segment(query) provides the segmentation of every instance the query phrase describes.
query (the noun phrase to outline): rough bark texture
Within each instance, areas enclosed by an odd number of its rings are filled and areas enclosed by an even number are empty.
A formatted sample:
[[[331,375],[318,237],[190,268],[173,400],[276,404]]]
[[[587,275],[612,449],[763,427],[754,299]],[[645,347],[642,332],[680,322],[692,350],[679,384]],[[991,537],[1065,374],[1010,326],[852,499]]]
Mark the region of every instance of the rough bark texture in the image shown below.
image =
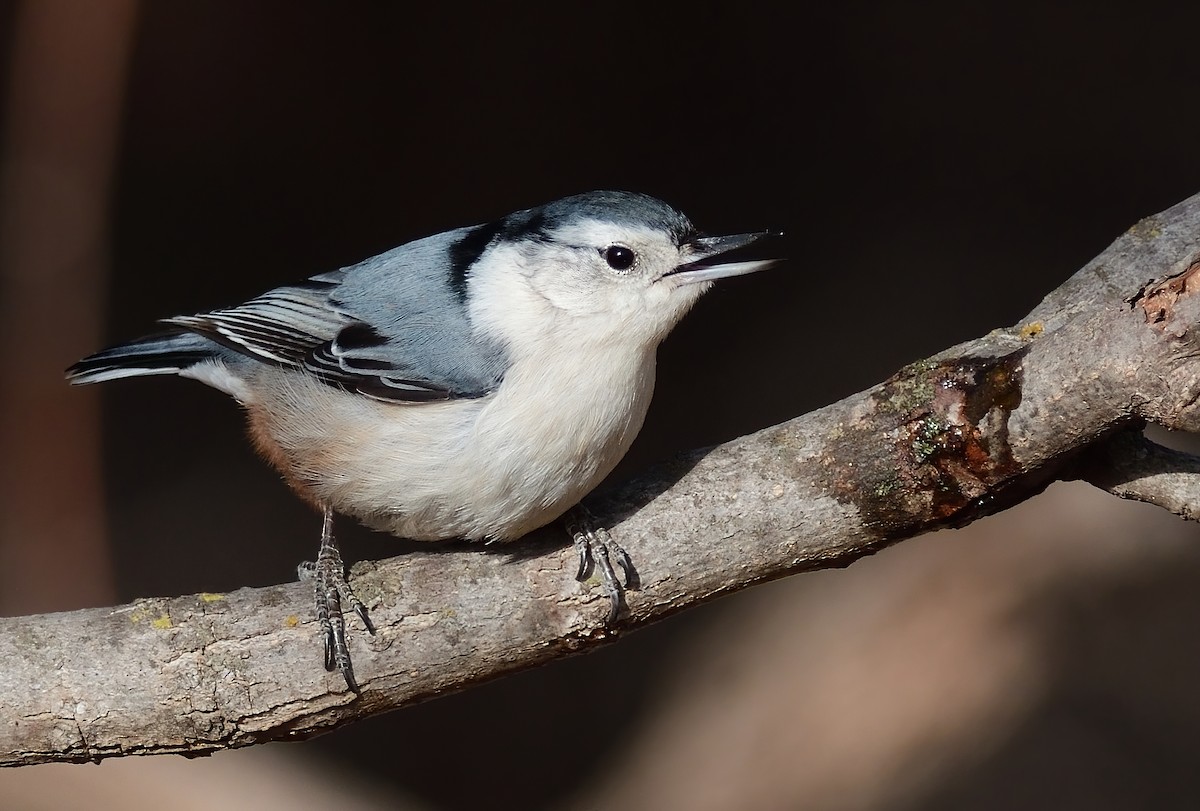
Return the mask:
[[[1200,422],[1199,332],[1200,208],[1199,195],[1138,224],[1043,301],[1024,321],[909,366],[873,388],[801,417],[709,450],[691,452],[591,501],[592,509],[632,554],[642,579],[618,630],[631,629],[722,594],[799,571],[846,564],[893,542],[946,525],[961,525],[1030,497],[1056,478],[1082,477],[1121,494],[1147,498],[1189,516],[1195,511],[1183,488],[1197,468],[1192,459],[1159,452],[1131,439],[1146,421],[1193,432]],[[596,583],[574,583],[574,551],[554,545],[549,533],[518,547],[527,557],[476,551],[432,551],[354,567],[354,580],[380,631],[373,640],[356,629],[350,644],[363,694],[346,693],[340,676],[323,672],[308,586],[293,584],[224,594],[145,600],[123,607],[0,620],[0,762],[7,765],[163,752],[197,754],[269,740],[302,737],[606,642],[619,634],[603,629],[607,603]],[[1173,476],[1166,492],[1157,473]]]

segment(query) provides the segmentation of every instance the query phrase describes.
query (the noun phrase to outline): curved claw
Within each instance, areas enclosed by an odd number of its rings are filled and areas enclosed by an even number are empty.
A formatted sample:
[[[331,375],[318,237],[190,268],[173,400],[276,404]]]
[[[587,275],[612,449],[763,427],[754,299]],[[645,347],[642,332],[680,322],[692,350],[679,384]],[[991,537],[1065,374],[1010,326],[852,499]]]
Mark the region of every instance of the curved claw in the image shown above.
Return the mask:
[[[575,579],[578,581],[584,581],[592,569],[592,555],[590,547],[587,541],[587,532],[578,533],[572,532],[573,541],[577,551],[579,561]]]
[[[583,581],[594,571],[599,575],[604,590],[609,599],[610,607],[605,623],[609,627],[614,626],[618,620],[624,600],[624,591],[638,589],[639,581],[630,556],[612,537],[606,529],[596,526],[594,520],[588,511],[581,504],[568,515],[567,526],[578,554],[579,564],[575,579]],[[624,586],[613,567],[614,557],[624,576]]]
[[[352,604],[355,612],[362,622],[368,633],[373,636],[376,634],[376,629],[369,617],[366,607],[351,593],[350,595],[353,600]]]

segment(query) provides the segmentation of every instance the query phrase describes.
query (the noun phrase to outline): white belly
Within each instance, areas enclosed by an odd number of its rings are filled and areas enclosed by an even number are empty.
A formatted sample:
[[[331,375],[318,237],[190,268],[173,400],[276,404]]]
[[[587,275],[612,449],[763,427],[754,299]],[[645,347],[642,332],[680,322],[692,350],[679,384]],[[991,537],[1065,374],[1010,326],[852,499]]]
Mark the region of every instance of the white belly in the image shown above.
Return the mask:
[[[655,362],[653,350],[618,360],[608,353],[588,364],[575,355],[569,369],[530,359],[511,366],[498,390],[485,398],[408,405],[383,403],[335,389],[294,371],[261,368],[255,392],[274,392],[247,404],[252,434],[261,451],[303,495],[372,526],[416,541],[454,538],[512,540],[559,517],[598,484],[625,454],[642,424],[652,394]],[[267,375],[275,385],[263,386]]]

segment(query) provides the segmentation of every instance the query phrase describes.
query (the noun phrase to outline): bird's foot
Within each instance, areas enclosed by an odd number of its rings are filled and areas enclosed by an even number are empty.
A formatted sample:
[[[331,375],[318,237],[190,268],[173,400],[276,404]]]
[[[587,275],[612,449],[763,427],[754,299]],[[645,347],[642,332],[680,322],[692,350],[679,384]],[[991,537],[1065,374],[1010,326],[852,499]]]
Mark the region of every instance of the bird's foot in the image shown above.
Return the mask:
[[[567,531],[571,536],[578,555],[579,564],[576,579],[580,581],[586,580],[594,570],[599,576],[604,590],[610,601],[610,610],[606,620],[606,626],[614,626],[621,611],[625,590],[637,590],[639,583],[637,573],[627,552],[614,540],[609,532],[597,523],[591,513],[583,505],[578,505],[569,512],[565,519]],[[624,584],[618,576],[613,564],[614,560],[624,574]]]
[[[347,603],[359,617],[370,634],[375,635],[375,629],[368,615],[366,607],[355,594],[346,577],[344,564],[332,531],[333,511],[327,507],[324,511],[321,543],[316,562],[307,561],[300,564],[298,570],[300,580],[313,580],[316,611],[324,639],[324,665],[327,671],[337,668],[344,678],[349,689],[357,694],[360,690],[355,678],[346,638],[346,631],[342,605]]]

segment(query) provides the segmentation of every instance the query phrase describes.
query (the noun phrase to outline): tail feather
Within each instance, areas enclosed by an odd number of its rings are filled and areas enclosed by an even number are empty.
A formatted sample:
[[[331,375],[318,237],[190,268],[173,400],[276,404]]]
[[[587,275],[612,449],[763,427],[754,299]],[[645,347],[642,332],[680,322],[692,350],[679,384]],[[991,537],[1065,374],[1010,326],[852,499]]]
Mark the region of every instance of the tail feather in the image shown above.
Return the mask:
[[[66,370],[66,375],[71,384],[82,385],[128,377],[163,374],[176,374],[200,363],[213,360],[219,356],[219,348],[205,337],[185,332],[168,332],[149,336],[109,348],[80,360]]]

